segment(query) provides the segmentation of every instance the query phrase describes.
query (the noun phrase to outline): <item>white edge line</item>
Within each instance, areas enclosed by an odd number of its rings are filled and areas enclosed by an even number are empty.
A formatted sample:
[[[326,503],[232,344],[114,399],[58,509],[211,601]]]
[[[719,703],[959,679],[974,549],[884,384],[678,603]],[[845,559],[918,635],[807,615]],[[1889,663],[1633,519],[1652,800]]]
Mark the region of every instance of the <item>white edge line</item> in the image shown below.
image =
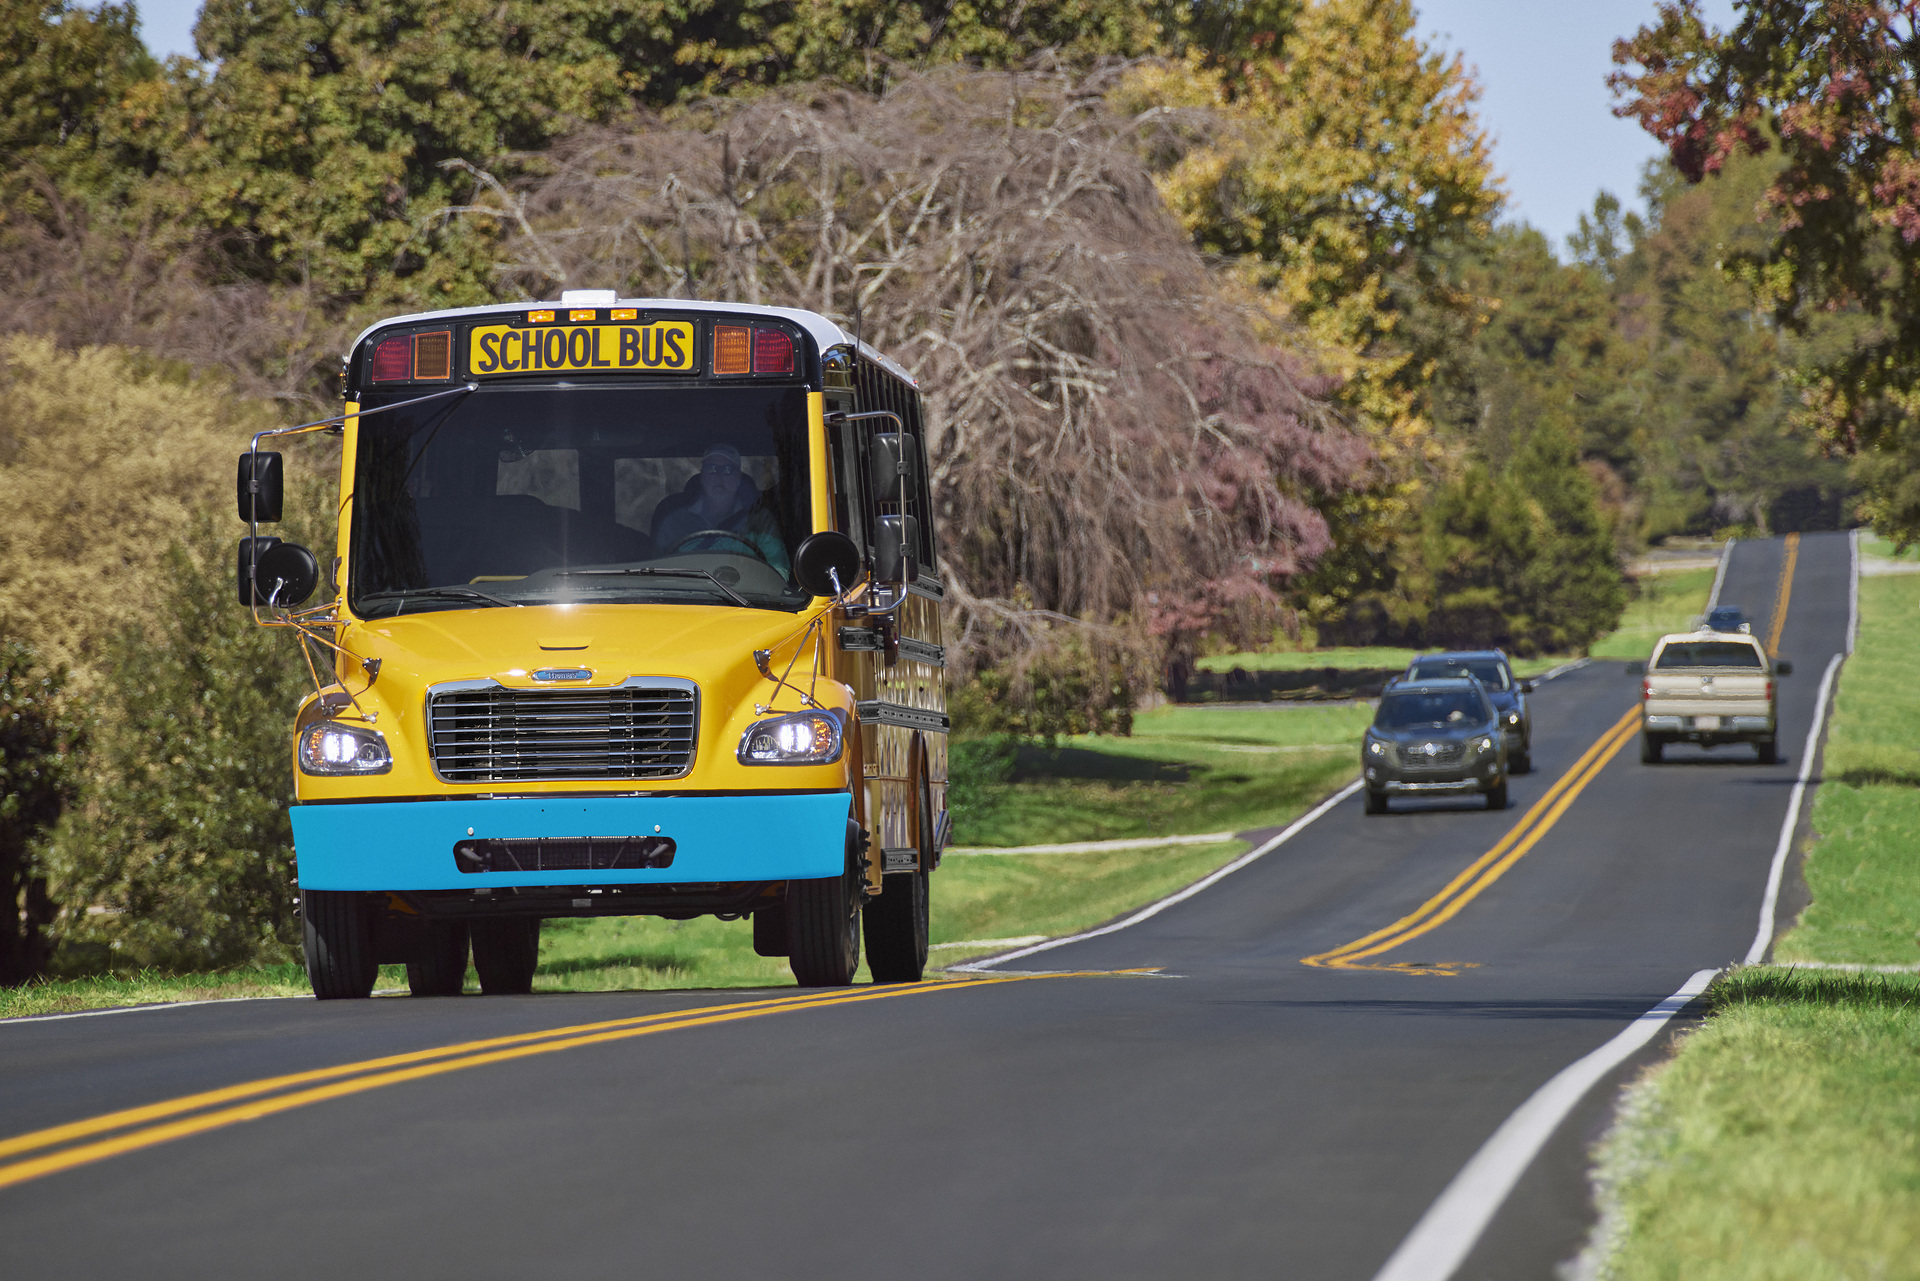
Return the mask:
[[[1564,1118],[1595,1084],[1655,1037],[1669,1021],[1703,992],[1720,970],[1698,970],[1680,989],[1648,1010],[1602,1046],[1560,1071],[1512,1113],[1456,1175],[1374,1277],[1374,1281],[1445,1281],[1460,1266],[1517,1181]]]
[[[74,1012],[34,1015],[22,1015],[0,1020],[0,1026],[17,1026],[35,1023],[158,1011],[173,1010],[220,1004],[275,1000],[312,1000],[311,995],[286,995],[212,999],[144,1004]]]
[[[1538,682],[1549,681],[1559,676],[1585,667],[1595,661],[1590,657],[1581,657],[1557,666],[1540,676],[1534,679]]]
[[[1849,614],[1845,653],[1851,655],[1855,649],[1858,625],[1859,557],[1860,532],[1857,527],[1849,532],[1850,555]]]
[[[1117,932],[1142,922],[1191,897],[1276,849],[1361,788],[1363,780],[1356,778],[1268,841],[1181,890],[1140,910],[1132,915],[1096,929],[1048,941],[996,957],[949,967],[946,972],[992,972],[988,967],[1011,961],[1072,943]]]
[[[1843,654],[1833,654],[1827,666],[1818,692],[1815,715],[1802,751],[1798,774],[1770,867],[1755,937],[1743,960],[1744,964],[1757,964],[1763,960],[1773,938],[1774,918],[1786,860],[1791,848],[1826,713],[1835,675],[1844,658]]]
[[[1711,611],[1718,603],[1730,557],[1730,552],[1735,540],[1729,537],[1723,545],[1718,566],[1707,603],[1707,610]]]

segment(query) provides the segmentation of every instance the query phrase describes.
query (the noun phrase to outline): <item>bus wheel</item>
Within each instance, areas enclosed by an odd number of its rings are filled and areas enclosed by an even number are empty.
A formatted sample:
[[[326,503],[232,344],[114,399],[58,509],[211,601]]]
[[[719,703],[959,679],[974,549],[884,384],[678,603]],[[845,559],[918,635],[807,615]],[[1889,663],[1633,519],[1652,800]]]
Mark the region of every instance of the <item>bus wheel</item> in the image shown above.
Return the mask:
[[[479,918],[470,924],[473,959],[483,995],[518,995],[530,993],[538,960],[540,921],[537,917]]]
[[[370,996],[377,974],[375,931],[377,924],[371,896],[356,892],[306,890],[300,895],[306,970],[316,999],[358,999]]]
[[[841,876],[788,882],[786,905],[789,963],[798,984],[803,987],[843,986],[851,983],[859,961],[861,905],[865,878],[858,854],[866,836],[850,823],[847,864]]]
[[[863,909],[865,940],[869,967],[876,983],[910,983],[922,980],[927,963],[930,907],[930,870],[933,854],[930,792],[923,778],[918,798],[917,849],[919,868],[915,871],[885,875],[882,894]]]
[[[423,925],[423,936],[413,958],[407,961],[406,968],[410,992],[414,996],[457,996],[463,993],[468,968],[469,934],[465,921],[429,921]]]

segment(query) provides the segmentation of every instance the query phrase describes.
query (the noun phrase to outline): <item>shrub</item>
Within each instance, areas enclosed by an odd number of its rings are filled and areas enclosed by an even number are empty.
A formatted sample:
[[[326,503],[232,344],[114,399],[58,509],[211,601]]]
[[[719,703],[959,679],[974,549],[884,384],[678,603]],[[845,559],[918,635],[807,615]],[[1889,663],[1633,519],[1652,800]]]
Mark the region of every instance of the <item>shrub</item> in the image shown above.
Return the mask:
[[[31,649],[15,640],[0,641],[0,984],[15,985],[36,976],[44,967],[48,951],[44,931],[55,916],[37,846],[71,799],[76,772],[77,732],[60,697],[66,671],[43,667]]]

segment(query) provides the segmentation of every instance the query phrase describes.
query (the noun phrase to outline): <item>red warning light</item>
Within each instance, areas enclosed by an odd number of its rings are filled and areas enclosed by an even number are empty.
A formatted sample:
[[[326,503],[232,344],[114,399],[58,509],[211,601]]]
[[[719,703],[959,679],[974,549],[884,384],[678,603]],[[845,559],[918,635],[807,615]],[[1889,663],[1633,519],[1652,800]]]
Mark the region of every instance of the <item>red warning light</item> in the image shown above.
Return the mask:
[[[374,382],[410,380],[412,372],[412,337],[403,336],[386,339],[379,343],[373,354],[371,377]]]
[[[756,327],[753,331],[753,353],[752,370],[757,374],[794,372],[795,355],[793,342],[789,334],[779,330]]]

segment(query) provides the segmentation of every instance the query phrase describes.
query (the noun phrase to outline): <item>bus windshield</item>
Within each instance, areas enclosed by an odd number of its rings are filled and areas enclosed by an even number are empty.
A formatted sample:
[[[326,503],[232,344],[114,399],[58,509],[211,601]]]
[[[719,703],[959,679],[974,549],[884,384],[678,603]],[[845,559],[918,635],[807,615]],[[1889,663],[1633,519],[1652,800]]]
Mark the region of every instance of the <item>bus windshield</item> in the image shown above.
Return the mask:
[[[354,475],[349,584],[351,607],[363,618],[441,609],[568,603],[726,604],[796,611],[809,597],[792,579],[792,553],[810,529],[806,394],[800,386],[668,387],[495,387],[360,419]],[[363,410],[419,395],[412,391],[366,394]]]

